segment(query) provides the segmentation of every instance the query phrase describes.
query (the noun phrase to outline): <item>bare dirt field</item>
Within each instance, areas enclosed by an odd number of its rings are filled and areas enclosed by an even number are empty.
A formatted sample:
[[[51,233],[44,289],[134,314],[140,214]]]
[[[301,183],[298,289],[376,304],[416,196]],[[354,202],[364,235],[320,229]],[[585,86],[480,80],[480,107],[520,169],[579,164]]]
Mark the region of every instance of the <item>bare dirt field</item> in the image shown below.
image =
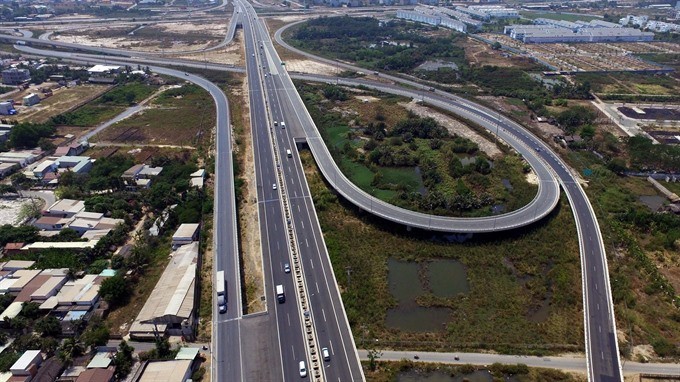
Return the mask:
[[[177,23],[158,24],[151,26],[124,26],[120,27],[102,26],[88,26],[87,28],[71,29],[54,33],[51,37],[52,40],[86,45],[137,50],[143,50],[149,52],[170,52],[205,48],[219,43],[226,33],[226,23],[185,23],[179,22]]]
[[[261,298],[264,294],[264,281],[261,246],[259,231],[259,217],[257,199],[257,187],[255,175],[255,167],[252,146],[252,137],[250,127],[250,112],[245,99],[248,93],[247,80],[244,79],[241,89],[232,88],[231,94],[238,99],[241,123],[241,130],[238,134],[238,149],[243,151],[237,153],[238,157],[242,159],[243,175],[244,182],[242,200],[239,205],[240,227],[242,258],[245,284],[246,308],[248,313],[260,312],[265,310],[265,303]]]
[[[333,66],[326,64],[307,59],[301,60],[296,60],[294,59],[285,61],[286,65],[286,69],[290,72],[295,72],[315,74],[328,75],[334,75],[337,73],[337,69]]]
[[[0,199],[0,225],[10,224],[11,225],[15,225],[21,223],[18,221],[20,214],[23,205],[32,202],[32,199],[25,198],[11,199]]]
[[[196,92],[178,97],[167,103],[157,103],[153,100],[147,104],[145,108],[132,116],[117,123],[100,132],[93,138],[98,142],[132,144],[170,145],[177,146],[197,147],[209,137],[215,126],[215,107],[208,93],[201,89]],[[157,92],[155,96],[161,95]]]
[[[201,53],[185,54],[176,55],[177,58],[188,59],[228,65],[243,66],[245,61],[243,60],[244,54],[242,44],[243,38],[243,34],[242,30],[237,30],[233,43],[226,47],[216,50]]]
[[[47,121],[53,116],[70,111],[81,105],[94,99],[106,91],[110,86],[86,84],[70,88],[63,87],[53,90],[53,94],[51,97],[43,98],[40,103],[29,107],[21,106],[18,108],[19,114],[13,119],[19,122],[25,122],[42,123]],[[16,99],[20,99],[26,94],[33,92],[45,97],[35,86],[30,89],[16,95]],[[49,83],[39,86],[43,88],[50,87]]]
[[[467,126],[463,123],[455,119],[441,113],[434,111],[427,107],[418,104],[414,101],[407,103],[400,103],[400,105],[422,117],[430,117],[434,119],[448,130],[451,134],[455,134],[470,140],[477,144],[481,150],[491,157],[499,156],[503,153],[498,148],[495,143],[490,141]]]
[[[525,44],[506,35],[492,34],[482,34],[481,36],[490,40],[499,42],[504,45],[518,49],[555,67],[561,71],[623,71],[646,70],[659,70],[661,66],[644,61],[633,55],[644,53],[680,53],[680,44],[661,42],[613,43],[593,43],[571,44],[561,43],[539,44]]]
[[[469,37],[456,44],[464,48],[466,59],[473,65],[481,66],[486,65],[504,67],[531,68],[536,65],[530,58],[516,56],[500,50],[493,50],[487,43],[485,43]]]
[[[191,150],[150,146],[135,147],[131,146],[99,146],[95,145],[90,147],[87,151],[87,155],[95,159],[107,157],[118,154],[123,155],[128,155],[134,158],[135,163],[145,163],[149,161],[153,158],[162,156],[170,158],[185,158],[193,152]]]

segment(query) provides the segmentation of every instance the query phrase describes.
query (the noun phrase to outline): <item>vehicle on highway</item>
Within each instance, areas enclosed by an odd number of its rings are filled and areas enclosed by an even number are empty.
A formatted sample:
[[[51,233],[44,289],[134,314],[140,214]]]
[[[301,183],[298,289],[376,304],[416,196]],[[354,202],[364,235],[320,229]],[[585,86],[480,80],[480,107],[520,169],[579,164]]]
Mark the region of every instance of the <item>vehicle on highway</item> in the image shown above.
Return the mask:
[[[273,185],[272,183],[272,188],[273,190],[277,190],[277,186],[275,182]]]
[[[284,129],[285,129],[286,125],[285,122],[282,121],[281,124],[281,128]]]
[[[264,75],[265,79],[267,76],[266,72]]]
[[[291,269],[289,263],[285,263],[283,268],[285,273],[290,273],[291,271]]]
[[[276,121],[274,121],[274,126],[278,126],[278,122]]]
[[[217,294],[218,309],[220,313],[225,313],[227,309],[226,294],[226,284],[225,275],[224,271],[218,271],[216,275],[216,286],[215,286]]]
[[[299,371],[300,377],[304,378],[305,377],[307,376],[307,371],[305,361],[300,361],[299,366]]]
[[[324,361],[330,361],[330,354],[328,348],[324,347],[321,352],[322,352],[322,356]]]
[[[289,158],[293,157],[292,156],[292,153],[290,149],[287,149],[286,151],[288,159]]]
[[[286,299],[285,296],[283,285],[276,285],[276,293],[277,301],[280,303],[284,303]]]
[[[253,52],[252,57],[255,57],[255,54]]]

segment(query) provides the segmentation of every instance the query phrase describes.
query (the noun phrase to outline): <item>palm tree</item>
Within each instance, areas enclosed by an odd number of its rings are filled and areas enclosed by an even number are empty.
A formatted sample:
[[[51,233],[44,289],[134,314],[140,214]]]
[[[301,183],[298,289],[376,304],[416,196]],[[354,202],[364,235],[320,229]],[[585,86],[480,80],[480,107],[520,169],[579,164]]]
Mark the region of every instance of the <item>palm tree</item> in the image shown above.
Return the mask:
[[[73,337],[69,337],[63,341],[60,347],[58,352],[58,356],[61,362],[66,366],[70,366],[73,362],[73,358],[77,357],[83,354],[83,348],[78,338]]]

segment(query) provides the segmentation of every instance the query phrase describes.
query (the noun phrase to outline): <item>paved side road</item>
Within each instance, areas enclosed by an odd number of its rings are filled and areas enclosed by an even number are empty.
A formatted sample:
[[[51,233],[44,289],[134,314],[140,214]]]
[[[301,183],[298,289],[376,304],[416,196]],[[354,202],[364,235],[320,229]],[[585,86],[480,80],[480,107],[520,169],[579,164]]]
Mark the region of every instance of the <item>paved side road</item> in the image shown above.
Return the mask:
[[[537,367],[557,369],[565,371],[586,373],[586,361],[584,357],[572,357],[568,356],[550,357],[523,356],[475,353],[446,353],[403,351],[390,351],[384,350],[378,360],[383,361],[398,361],[406,359],[418,362],[430,362],[434,363],[487,365],[495,363],[508,364],[525,364],[530,367]],[[641,363],[628,361],[623,363],[623,374],[637,374],[642,373],[680,376],[680,365],[671,363]],[[368,361],[368,350],[359,349],[359,355],[362,361]],[[418,359],[413,358],[418,355]]]

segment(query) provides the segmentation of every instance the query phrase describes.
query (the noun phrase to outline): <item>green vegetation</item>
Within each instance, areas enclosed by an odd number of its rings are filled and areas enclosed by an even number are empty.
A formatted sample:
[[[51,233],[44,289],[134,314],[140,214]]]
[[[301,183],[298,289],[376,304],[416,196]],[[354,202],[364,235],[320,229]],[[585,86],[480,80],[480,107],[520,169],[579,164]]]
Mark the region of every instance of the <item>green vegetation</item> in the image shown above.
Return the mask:
[[[669,345],[680,341],[680,321],[677,316],[680,297],[670,278],[677,277],[669,270],[680,265],[677,255],[680,232],[680,217],[672,214],[657,214],[638,201],[639,195],[656,195],[654,188],[645,179],[619,176],[610,170],[611,162],[607,163],[587,152],[571,152],[568,159],[575,170],[581,173],[587,168],[593,173],[587,177],[589,184],[586,190],[598,217],[609,259],[609,271],[618,327],[623,329],[625,339],[619,343],[623,354],[630,355],[633,346],[650,343],[659,356],[677,359],[680,355],[678,348]],[[672,146],[652,145],[646,138],[635,137],[628,139],[626,150],[618,149],[621,153],[630,152],[629,158],[619,153],[616,159],[623,161],[627,158],[633,168],[659,169],[674,165],[677,170],[678,153]]]
[[[382,25],[377,18],[327,17],[310,20],[289,31],[286,36],[292,45],[319,55],[345,61],[351,61],[370,70],[382,70],[409,74],[437,84],[476,85],[476,87],[463,86],[450,88],[451,91],[471,94],[488,93],[498,96],[516,97],[522,100],[530,109],[539,114],[548,114],[543,106],[552,104],[554,98],[589,99],[590,85],[586,82],[579,85],[573,85],[565,81],[547,87],[540,81],[534,79],[521,69],[491,66],[468,66],[463,48],[457,45],[464,35],[424,25],[396,20]],[[446,66],[433,70],[421,70],[417,67],[425,62],[436,60],[455,64],[457,69]]]
[[[680,147],[672,145],[656,145],[648,138],[641,136],[627,138],[627,147],[630,157],[631,167],[642,170],[651,169],[666,171],[677,171],[680,167]]]
[[[114,87],[110,90],[91,102],[76,109],[76,110],[58,115],[52,118],[52,122],[57,125],[88,126],[94,126],[112,118],[121,113],[127,107],[141,101],[149,96],[159,88],[136,81],[131,81]]]
[[[509,365],[492,364],[488,368],[472,365],[447,365],[416,362],[408,359],[396,362],[378,361],[374,370],[367,366],[368,362],[363,362],[367,382],[392,382],[398,380],[399,375],[407,375],[413,378],[419,377],[424,378],[430,375],[448,376],[465,381],[465,376],[477,372],[488,371],[494,380],[510,380],[520,382],[537,382],[541,381],[564,382],[580,382],[585,380],[568,373],[552,369],[530,368],[523,364]]]
[[[667,102],[680,100],[680,95],[677,94],[680,88],[674,78],[667,74],[649,74],[629,73],[605,74],[583,73],[575,76],[576,80],[582,83],[589,83],[593,90],[602,100],[617,100],[627,102],[657,101],[662,102]]]
[[[124,277],[119,273],[114,276],[107,278],[101,283],[100,294],[104,300],[105,300],[113,307],[125,305],[128,302],[130,289],[128,284]]]
[[[308,152],[302,152],[308,179],[338,283],[343,291],[343,301],[358,346],[374,346],[376,340],[385,347],[431,350],[493,349],[497,351],[542,354],[552,351],[580,349],[583,345],[580,284],[580,269],[575,227],[568,205],[564,200],[542,225],[515,232],[490,235],[477,235],[471,240],[462,244],[448,241],[444,236],[432,237],[431,233],[407,233],[404,229],[365,214],[342,202],[323,181]],[[416,300],[423,307],[451,307],[451,318],[443,333],[408,333],[389,328],[385,324],[386,312],[396,304],[388,289],[386,264],[390,257],[410,261],[427,261],[437,259],[454,259],[466,266],[470,291],[467,295],[451,298],[428,297]],[[534,313],[545,304],[550,305],[545,317],[537,318]],[[500,327],[509,329],[501,331],[493,330]]]
[[[399,20],[395,20],[381,25],[377,19],[368,17],[352,17],[344,16],[313,19],[301,25],[291,33],[292,43],[299,48],[318,53],[322,55],[355,62],[370,69],[407,72],[414,69],[425,61],[440,58],[451,62],[464,63],[464,50],[454,45],[455,40],[464,36],[460,34],[445,32],[443,37],[432,37],[427,34],[437,28]]]
[[[50,123],[43,124],[21,123],[14,126],[10,132],[7,145],[9,147],[20,149],[29,148],[34,148],[42,144],[42,138],[46,138],[52,136],[55,131],[54,125]]]
[[[16,89],[15,87],[7,86],[0,86],[0,94],[3,94],[7,93]]]
[[[523,172],[525,164],[518,156],[508,156],[492,160],[472,142],[460,136],[452,135],[433,119],[420,117],[405,110],[398,102],[399,98],[366,91],[356,97],[381,97],[380,101],[370,108],[361,103],[354,97],[350,98],[346,89],[332,85],[325,85],[320,88],[306,84],[298,86],[306,103],[332,154],[346,176],[364,190],[388,202],[414,210],[431,212],[442,215],[465,216],[491,215],[493,205],[503,204],[506,209],[514,210],[528,203],[536,193],[536,188],[525,181]],[[358,115],[351,113],[341,114],[337,109],[359,111]],[[503,187],[503,179],[508,180],[512,187]]]

